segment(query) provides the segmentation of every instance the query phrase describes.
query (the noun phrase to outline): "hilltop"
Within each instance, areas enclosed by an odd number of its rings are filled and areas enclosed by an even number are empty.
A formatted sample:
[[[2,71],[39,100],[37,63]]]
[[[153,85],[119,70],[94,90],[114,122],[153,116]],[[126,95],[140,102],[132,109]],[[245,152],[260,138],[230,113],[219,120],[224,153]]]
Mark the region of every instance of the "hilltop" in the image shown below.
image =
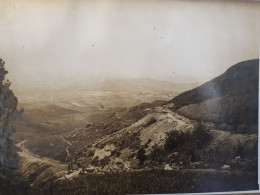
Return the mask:
[[[228,124],[233,131],[244,133],[257,133],[258,127],[258,99],[259,59],[244,61],[230,67],[226,72],[219,76],[194,89],[185,92],[173,98],[169,103],[173,103],[172,110],[185,116],[192,119],[213,122],[219,125],[222,123]]]

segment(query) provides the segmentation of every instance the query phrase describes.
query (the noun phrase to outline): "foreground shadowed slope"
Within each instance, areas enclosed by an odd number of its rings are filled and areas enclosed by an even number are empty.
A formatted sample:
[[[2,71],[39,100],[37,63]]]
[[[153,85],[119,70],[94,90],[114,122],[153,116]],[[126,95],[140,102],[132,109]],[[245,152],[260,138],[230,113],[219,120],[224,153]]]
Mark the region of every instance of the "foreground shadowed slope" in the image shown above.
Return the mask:
[[[233,126],[234,130],[238,130],[243,133],[245,131],[253,133],[257,132],[258,106],[258,87],[259,59],[241,62],[229,68],[225,73],[198,87],[183,93],[177,96],[170,101],[173,105],[173,110],[174,110],[189,118],[219,123],[226,123]]]

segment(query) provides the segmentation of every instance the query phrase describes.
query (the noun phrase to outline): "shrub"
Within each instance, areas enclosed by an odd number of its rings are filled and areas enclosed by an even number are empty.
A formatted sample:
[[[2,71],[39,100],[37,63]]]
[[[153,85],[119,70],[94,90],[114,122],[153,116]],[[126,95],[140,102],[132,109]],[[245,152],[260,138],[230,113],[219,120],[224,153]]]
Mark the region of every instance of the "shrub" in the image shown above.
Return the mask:
[[[168,150],[172,150],[180,148],[187,150],[190,148],[195,149],[201,149],[209,143],[209,142],[212,138],[208,131],[207,131],[205,126],[200,123],[199,123],[198,127],[191,133],[189,131],[184,133],[185,132],[179,131],[171,131],[168,135],[165,145],[165,148]]]
[[[140,148],[137,153],[137,158],[142,166],[142,164],[143,164],[146,159],[145,151],[144,148]]]
[[[212,140],[212,136],[210,135],[208,129],[207,131],[206,126],[201,123],[200,122],[198,126],[192,133],[192,138],[194,143],[198,149],[201,149],[206,145]]]
[[[157,121],[158,120],[153,117],[151,118],[150,119],[144,126],[144,128],[148,127],[153,124],[157,122]]]

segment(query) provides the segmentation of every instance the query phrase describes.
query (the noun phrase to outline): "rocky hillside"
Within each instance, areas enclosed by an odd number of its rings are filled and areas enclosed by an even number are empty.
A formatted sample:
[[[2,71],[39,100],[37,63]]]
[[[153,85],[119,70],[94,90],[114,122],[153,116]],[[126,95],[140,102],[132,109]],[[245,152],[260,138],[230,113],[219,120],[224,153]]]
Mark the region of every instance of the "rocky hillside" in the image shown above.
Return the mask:
[[[225,123],[231,126],[232,130],[242,133],[256,133],[258,125],[258,99],[259,61],[257,58],[256,60],[252,60],[241,62],[229,68],[225,73],[198,87],[183,93],[172,99],[169,103],[173,103],[172,109],[177,112],[191,119],[213,122],[218,124]]]
[[[159,168],[165,169],[196,168],[208,169],[209,168],[219,169],[226,164],[229,169],[231,167],[235,169],[242,168],[246,170],[254,170],[257,165],[257,145],[258,137],[256,132],[257,128],[258,78],[258,59],[239,63],[228,69],[225,73],[201,86],[181,94],[168,102],[157,102],[150,104],[145,104],[116,112],[107,118],[68,133],[63,137],[71,144],[67,147],[69,155],[67,160],[76,164],[84,169],[90,169],[102,171],[124,170]]]

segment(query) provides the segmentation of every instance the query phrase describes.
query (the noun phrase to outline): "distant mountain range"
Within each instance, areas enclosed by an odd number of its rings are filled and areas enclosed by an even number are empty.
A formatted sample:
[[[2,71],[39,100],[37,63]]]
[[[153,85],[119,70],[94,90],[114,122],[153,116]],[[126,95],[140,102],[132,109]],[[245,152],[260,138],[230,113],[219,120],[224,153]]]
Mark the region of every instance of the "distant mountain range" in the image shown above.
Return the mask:
[[[151,79],[147,78],[136,78],[134,79],[121,79],[109,80],[105,80],[94,85],[93,84],[93,89],[97,90],[101,90],[105,91],[110,90],[116,91],[123,90],[130,90],[137,91],[135,90],[146,91],[153,91],[157,90],[164,91],[162,90],[169,91],[173,91],[175,92],[188,90],[197,86],[197,83],[175,83],[167,81]]]

